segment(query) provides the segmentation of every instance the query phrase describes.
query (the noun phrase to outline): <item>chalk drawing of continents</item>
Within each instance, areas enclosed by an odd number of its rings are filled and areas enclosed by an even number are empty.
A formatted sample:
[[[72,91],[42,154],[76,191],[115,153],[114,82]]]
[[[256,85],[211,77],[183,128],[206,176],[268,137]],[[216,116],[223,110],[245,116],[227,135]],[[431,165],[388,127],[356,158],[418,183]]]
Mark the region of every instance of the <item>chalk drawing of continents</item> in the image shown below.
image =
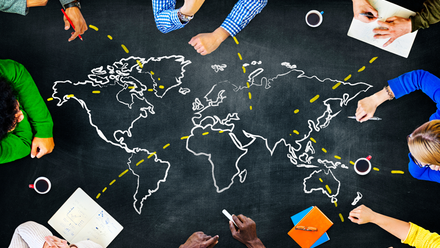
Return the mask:
[[[206,156],[212,165],[213,181],[218,193],[228,189],[234,182],[238,175],[241,183],[246,179],[246,166],[239,163],[240,159],[246,155],[248,147],[257,139],[261,139],[265,142],[267,150],[272,154],[279,144],[286,146],[289,151],[286,155],[290,162],[298,167],[317,168],[323,167],[322,161],[315,161],[315,149],[310,139],[311,135],[325,129],[347,104],[359,94],[366,91],[372,86],[363,82],[353,83],[327,78],[321,79],[315,76],[309,76],[303,71],[288,63],[282,63],[283,72],[273,76],[267,76],[263,64],[254,68],[244,80],[231,79],[215,84],[207,94],[201,98],[196,98],[193,103],[194,116],[192,119],[194,127],[187,141],[187,150],[198,156]],[[237,158],[226,165],[224,159],[216,155],[222,150],[233,150],[232,157]],[[225,179],[226,175],[216,175],[224,171],[217,167],[226,167],[229,178]],[[219,141],[225,142],[223,147],[211,144]],[[217,140],[211,137],[211,132],[217,133]],[[223,185],[219,184],[218,178],[222,178]],[[210,143],[204,147],[198,143]],[[340,166],[334,166],[330,169],[342,168]]]

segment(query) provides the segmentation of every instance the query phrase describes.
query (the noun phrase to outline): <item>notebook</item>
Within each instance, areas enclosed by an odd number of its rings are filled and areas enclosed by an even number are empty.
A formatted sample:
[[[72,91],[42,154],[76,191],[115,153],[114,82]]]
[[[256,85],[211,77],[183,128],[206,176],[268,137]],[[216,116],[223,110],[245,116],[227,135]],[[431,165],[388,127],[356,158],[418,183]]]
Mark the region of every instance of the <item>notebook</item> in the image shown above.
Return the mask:
[[[294,226],[310,212],[313,208],[313,206],[310,207],[298,213],[291,217],[292,223],[293,221]],[[330,239],[327,233],[325,233],[310,247],[313,248],[314,248],[320,245],[325,242],[330,240]]]

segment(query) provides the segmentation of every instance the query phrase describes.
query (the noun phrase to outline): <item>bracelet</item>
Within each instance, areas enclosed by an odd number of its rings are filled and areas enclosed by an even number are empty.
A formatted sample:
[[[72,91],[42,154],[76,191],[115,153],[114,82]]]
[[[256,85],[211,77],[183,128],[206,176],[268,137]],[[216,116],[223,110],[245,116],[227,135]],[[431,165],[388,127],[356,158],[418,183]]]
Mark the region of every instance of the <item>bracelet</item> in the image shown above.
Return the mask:
[[[77,0],[74,1],[69,3],[68,3],[64,5],[63,6],[64,10],[65,9],[72,7],[79,7],[77,8],[81,9],[81,6],[79,1]]]
[[[387,93],[389,97],[388,100],[390,100],[394,99],[394,94],[390,91],[388,87],[390,86],[385,86],[384,88]]]

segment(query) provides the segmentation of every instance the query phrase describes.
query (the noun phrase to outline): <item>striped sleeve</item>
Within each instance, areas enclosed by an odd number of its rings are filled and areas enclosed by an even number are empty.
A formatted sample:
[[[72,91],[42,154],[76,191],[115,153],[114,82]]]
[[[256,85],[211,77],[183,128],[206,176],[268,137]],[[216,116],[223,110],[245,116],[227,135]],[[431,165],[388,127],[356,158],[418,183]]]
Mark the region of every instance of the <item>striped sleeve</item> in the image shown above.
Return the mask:
[[[155,22],[158,29],[163,33],[168,33],[175,30],[183,28],[187,24],[182,24],[179,19],[177,13],[179,9],[175,9],[176,0],[152,0],[152,4],[153,8]]]
[[[267,3],[267,0],[239,0],[235,5],[231,12],[228,16],[224,21],[221,26],[223,28],[233,37],[238,34],[241,30],[245,28],[252,19],[259,13],[260,13]]]
[[[45,227],[37,223],[32,221],[28,221],[20,225],[16,228],[11,241],[9,248],[42,248],[45,242],[44,237],[47,236],[52,236],[52,233]]]

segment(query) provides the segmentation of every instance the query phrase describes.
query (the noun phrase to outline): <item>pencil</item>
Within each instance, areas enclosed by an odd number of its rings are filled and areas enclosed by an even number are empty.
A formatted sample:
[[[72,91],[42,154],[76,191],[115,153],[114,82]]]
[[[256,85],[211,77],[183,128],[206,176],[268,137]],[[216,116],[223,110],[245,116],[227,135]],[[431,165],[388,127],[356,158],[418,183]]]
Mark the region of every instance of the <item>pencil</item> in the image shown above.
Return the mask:
[[[371,117],[371,118],[367,120],[382,120],[382,118],[376,117]],[[356,119],[356,117],[354,116],[348,116],[349,119]]]
[[[66,18],[69,22],[71,26],[74,30],[75,32],[75,27],[74,25],[68,16],[65,12],[64,9],[61,9],[62,12]],[[81,35],[78,35],[78,36],[83,42],[83,37],[82,39]]]

